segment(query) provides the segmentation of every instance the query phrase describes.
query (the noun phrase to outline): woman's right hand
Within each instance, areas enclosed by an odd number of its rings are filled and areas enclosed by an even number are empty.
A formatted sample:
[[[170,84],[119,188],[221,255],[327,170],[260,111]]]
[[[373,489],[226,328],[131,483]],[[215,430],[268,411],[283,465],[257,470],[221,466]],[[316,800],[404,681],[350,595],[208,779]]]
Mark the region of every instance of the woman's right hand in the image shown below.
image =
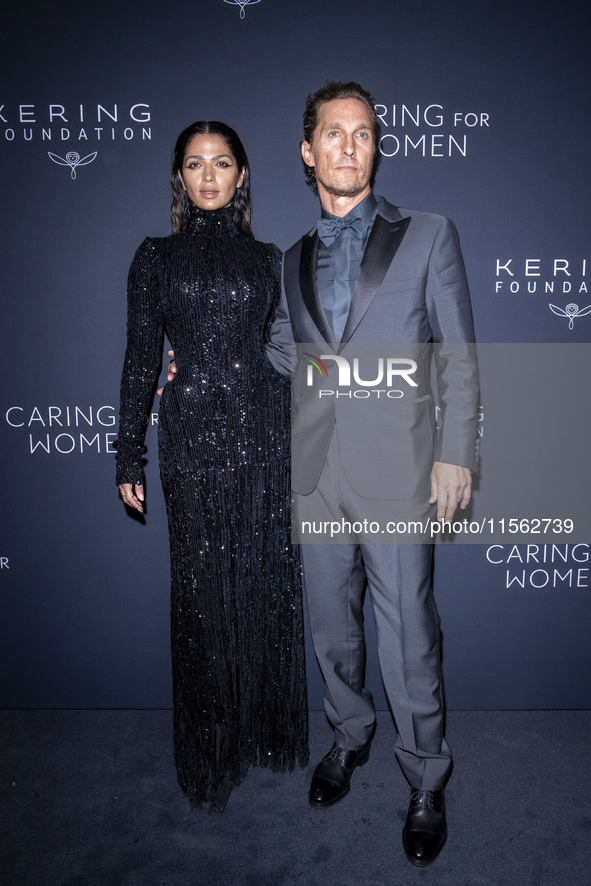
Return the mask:
[[[169,349],[168,354],[172,359],[172,360],[168,367],[167,377],[167,381],[171,382],[174,380],[174,376],[177,370],[176,363],[174,360],[174,351]],[[157,393],[160,397],[163,391],[163,387],[158,389],[157,388]]]
[[[143,486],[139,485],[125,484],[120,484],[119,487],[122,498],[125,504],[143,513],[144,490]],[[172,359],[168,367],[167,378],[169,382],[173,381],[177,368],[174,359],[174,351],[169,349],[168,354]],[[156,393],[161,396],[164,388],[159,388]]]
[[[144,489],[143,485],[121,484],[119,486],[120,493],[123,500],[126,505],[143,513]]]

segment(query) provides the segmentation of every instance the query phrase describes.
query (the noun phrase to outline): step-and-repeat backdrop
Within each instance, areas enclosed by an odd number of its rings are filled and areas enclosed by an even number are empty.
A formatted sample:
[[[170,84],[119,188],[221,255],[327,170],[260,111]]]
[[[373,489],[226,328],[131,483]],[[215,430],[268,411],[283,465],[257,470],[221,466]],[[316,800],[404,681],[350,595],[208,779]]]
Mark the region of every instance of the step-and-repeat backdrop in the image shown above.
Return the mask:
[[[221,119],[239,131],[251,158],[257,237],[286,248],[314,224],[319,212],[317,199],[305,182],[298,148],[305,97],[329,79],[357,80],[374,94],[383,127],[376,191],[398,205],[449,215],[458,226],[472,292],[478,341],[583,344],[591,339],[589,146],[588,3],[563,0],[502,2],[367,0],[189,0],[22,4],[9,0],[3,13],[0,91],[0,143],[3,229],[2,286],[2,372],[0,422],[3,526],[0,543],[2,707],[158,708],[170,706],[168,538],[157,464],[157,397],[147,417],[147,513],[144,520],[125,512],[113,481],[119,381],[124,349],[127,268],[144,236],[168,234],[170,153],[178,132],[196,119]],[[434,586],[442,618],[447,700],[451,709],[590,707],[591,697],[589,538],[556,543],[543,531],[527,543],[438,545]],[[528,420],[532,441],[554,434],[553,476],[577,477],[582,496],[589,495],[588,467],[571,441],[572,425],[560,437],[552,408],[540,403]],[[368,684],[385,709],[373,641],[368,652]],[[311,708],[321,707],[321,682],[311,650],[308,657]],[[558,362],[556,384],[576,415],[590,407],[561,380]],[[480,426],[483,472],[486,476],[487,412],[483,401]],[[527,386],[517,384],[514,397],[528,401]],[[511,435],[502,456],[511,462]]]

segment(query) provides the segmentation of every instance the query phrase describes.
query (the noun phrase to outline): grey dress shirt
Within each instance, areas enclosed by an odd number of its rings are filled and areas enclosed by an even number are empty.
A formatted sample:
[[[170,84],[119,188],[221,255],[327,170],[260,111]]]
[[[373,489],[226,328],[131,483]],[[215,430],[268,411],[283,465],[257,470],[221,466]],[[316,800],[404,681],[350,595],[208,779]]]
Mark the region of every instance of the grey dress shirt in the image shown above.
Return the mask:
[[[343,229],[329,247],[320,240],[318,252],[317,280],[319,296],[328,322],[333,332],[336,342],[340,342],[344,331],[361,262],[377,210],[377,203],[372,192],[356,206],[343,218],[343,222],[359,217],[363,223],[362,237],[358,237],[354,231],[349,228]],[[337,217],[322,208],[322,219],[339,221]]]

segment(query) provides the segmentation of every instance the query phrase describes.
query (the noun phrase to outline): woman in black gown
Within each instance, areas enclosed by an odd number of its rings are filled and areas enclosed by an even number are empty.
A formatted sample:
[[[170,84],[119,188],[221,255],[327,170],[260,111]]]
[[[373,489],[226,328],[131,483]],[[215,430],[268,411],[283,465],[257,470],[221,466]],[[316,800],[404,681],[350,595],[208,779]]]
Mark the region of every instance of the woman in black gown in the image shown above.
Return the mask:
[[[300,579],[295,550],[290,543],[289,480],[289,383],[269,364],[264,349],[280,290],[280,250],[273,245],[256,242],[250,229],[249,165],[238,135],[223,123],[194,123],[180,135],[175,148],[171,183],[173,234],[165,238],[146,238],[134,257],[128,280],[128,341],[122,378],[119,438],[117,442],[117,479],[125,504],[142,511],[144,484],[142,464],[144,427],[161,359],[164,329],[174,349],[178,369],[174,381],[165,386],[160,407],[158,429],[160,470],[169,521],[172,584],[171,623],[174,696],[175,753],[179,782],[191,799],[222,810],[233,785],[239,783],[251,763],[282,771],[307,763],[307,725]]]

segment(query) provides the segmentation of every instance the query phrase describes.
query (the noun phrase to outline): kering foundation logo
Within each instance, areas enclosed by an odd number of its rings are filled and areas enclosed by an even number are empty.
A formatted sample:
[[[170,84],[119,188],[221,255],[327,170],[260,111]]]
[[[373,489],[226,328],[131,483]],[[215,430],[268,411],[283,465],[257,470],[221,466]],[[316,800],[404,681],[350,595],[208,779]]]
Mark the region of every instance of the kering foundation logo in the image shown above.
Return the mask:
[[[62,158],[52,152],[48,152],[48,156],[56,163],[59,165],[71,167],[71,179],[76,179],[76,167],[87,165],[93,161],[97,156],[98,152],[96,151],[81,159],[80,156],[77,152],[68,152],[65,158]]]
[[[253,5],[260,2],[260,0],[225,0],[225,2],[234,5],[238,5],[240,8],[240,18],[243,19],[245,18],[245,7],[249,5]]]
[[[586,306],[585,308],[579,309],[578,305],[573,303],[566,305],[564,310],[550,303],[549,306],[552,312],[555,314],[569,319],[569,328],[571,331],[574,327],[574,318],[585,316],[591,313],[591,305]]]
[[[588,299],[587,268],[587,258],[522,258],[504,257],[496,259],[494,291],[497,296],[512,298],[516,296],[543,296],[545,309],[549,310],[558,317],[568,320],[568,329],[573,330],[575,320],[591,314],[591,304],[579,308],[580,301]],[[548,295],[556,297],[561,295],[567,298],[579,297],[579,303],[569,302],[563,307],[544,300]]]
[[[69,166],[73,173],[75,167],[91,162],[91,154],[83,149],[92,143],[117,142],[122,144],[152,141],[152,112],[149,103],[136,103],[106,102],[105,104],[85,102],[67,103],[12,103],[0,104],[0,143],[6,143],[7,148],[12,144],[39,143],[54,147],[56,143],[66,143],[69,148],[74,142],[82,146],[82,150],[70,151],[63,157],[62,153],[48,153],[54,162]]]

